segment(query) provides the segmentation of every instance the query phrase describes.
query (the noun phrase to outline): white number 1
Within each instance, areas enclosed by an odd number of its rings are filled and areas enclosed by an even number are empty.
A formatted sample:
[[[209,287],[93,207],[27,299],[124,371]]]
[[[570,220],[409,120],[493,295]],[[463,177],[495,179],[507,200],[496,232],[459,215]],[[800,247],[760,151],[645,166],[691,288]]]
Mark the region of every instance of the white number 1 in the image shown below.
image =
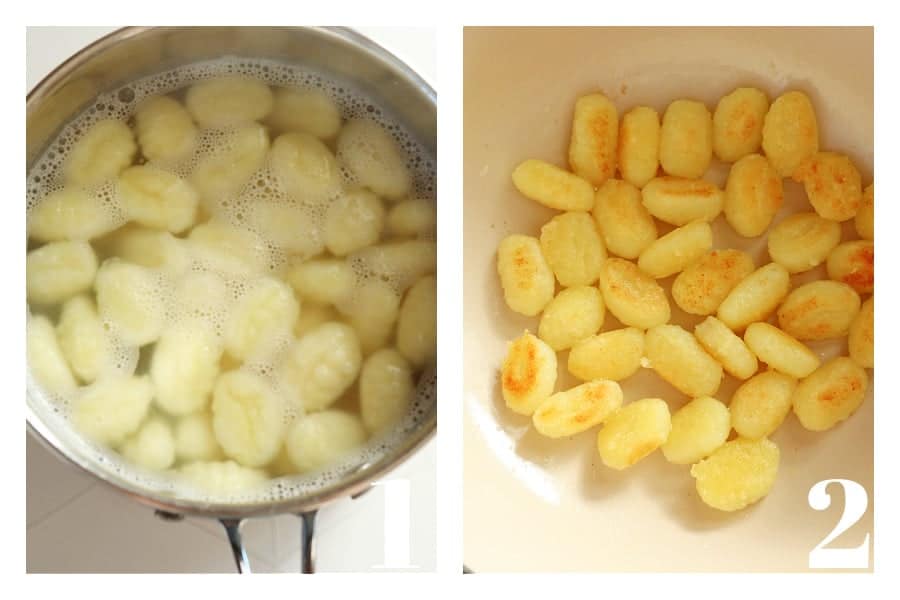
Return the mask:
[[[383,489],[384,505],[384,564],[375,565],[375,569],[413,569],[418,567],[410,563],[410,481],[406,479],[393,479],[379,482],[375,484]]]
[[[831,504],[831,496],[827,490],[828,484],[837,483],[844,488],[844,509],[840,519],[835,527],[809,554],[809,568],[814,569],[847,568],[869,568],[869,551],[870,537],[868,532],[862,544],[854,548],[823,548],[856,523],[866,512],[868,505],[868,497],[865,488],[855,481],[843,479],[829,479],[820,481],[811,487],[808,496],[808,502],[811,508],[820,511],[827,509]]]

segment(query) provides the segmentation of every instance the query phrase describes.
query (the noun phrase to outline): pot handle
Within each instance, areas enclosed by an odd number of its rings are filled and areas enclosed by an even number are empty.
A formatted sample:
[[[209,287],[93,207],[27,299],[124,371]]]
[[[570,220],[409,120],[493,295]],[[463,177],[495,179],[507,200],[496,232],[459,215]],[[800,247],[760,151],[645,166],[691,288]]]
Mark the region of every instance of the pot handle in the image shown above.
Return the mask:
[[[315,520],[317,509],[297,514],[301,521],[301,574],[311,574],[315,572],[314,533]],[[240,530],[244,519],[219,519],[224,528],[230,544],[238,572],[242,574],[252,574],[249,558],[243,544]]]

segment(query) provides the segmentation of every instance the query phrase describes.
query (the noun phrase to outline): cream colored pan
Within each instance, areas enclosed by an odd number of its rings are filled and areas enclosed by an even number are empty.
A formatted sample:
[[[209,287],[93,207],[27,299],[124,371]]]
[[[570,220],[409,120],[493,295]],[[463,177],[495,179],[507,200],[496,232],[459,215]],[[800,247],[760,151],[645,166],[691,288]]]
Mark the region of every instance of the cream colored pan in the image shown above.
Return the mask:
[[[841,484],[829,485],[830,507],[820,511],[809,507],[809,490],[819,481],[842,478],[860,483],[869,498],[862,516],[848,515],[852,524],[826,547],[857,548],[869,537],[868,568],[873,567],[873,404],[871,384],[864,405],[849,419],[826,433],[806,432],[792,414],[772,437],[782,451],[777,482],[769,497],[741,512],[724,514],[706,506],[698,498],[688,467],[668,464],[659,451],[625,472],[605,468],[595,450],[597,428],[568,439],[552,440],[535,433],[528,420],[505,409],[497,378],[507,341],[537,327],[538,319],[519,316],[506,309],[496,272],[495,251],[501,238],[515,231],[535,235],[554,212],[524,198],[512,186],[509,173],[524,158],[541,158],[564,166],[574,101],[580,95],[602,89],[622,112],[641,103],[662,111],[674,98],[702,99],[712,111],[719,98],[738,86],[757,85],[773,99],[785,90],[800,89],[811,97],[819,119],[821,148],[846,153],[857,163],[866,186],[873,178],[873,32],[871,28],[583,28],[495,29],[469,28],[465,31],[464,86],[465,301],[464,384],[464,559],[472,571],[809,571],[810,553],[837,527],[845,505]],[[622,384],[626,402],[649,396],[665,398],[674,412],[687,398],[646,368]],[[720,216],[714,224],[714,246],[749,250],[758,266],[769,261],[764,238],[748,241],[738,237]],[[799,184],[785,181],[786,201],[775,221],[810,207]],[[812,345],[824,359],[846,353],[846,339]],[[691,329],[699,319],[673,308],[673,321]],[[557,390],[576,384],[565,371],[565,353],[561,357]],[[729,376],[716,396],[727,403],[737,384]],[[723,185],[728,166],[714,164],[707,176]],[[823,276],[824,269],[792,278],[794,285]],[[622,326],[608,313],[603,331]],[[851,222],[845,224],[844,240],[856,238]]]

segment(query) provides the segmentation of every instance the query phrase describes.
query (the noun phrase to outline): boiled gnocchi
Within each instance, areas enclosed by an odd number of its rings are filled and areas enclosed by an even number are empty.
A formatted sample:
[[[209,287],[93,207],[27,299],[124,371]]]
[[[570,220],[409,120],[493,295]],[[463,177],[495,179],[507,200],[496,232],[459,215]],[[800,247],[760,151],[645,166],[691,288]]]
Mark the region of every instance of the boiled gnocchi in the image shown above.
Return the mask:
[[[272,351],[279,342],[289,339],[295,323],[301,309],[290,286],[277,279],[267,277],[259,280],[234,306],[225,325],[224,332],[225,348],[232,357],[245,360],[263,356]]]
[[[73,146],[64,166],[64,176],[67,184],[88,187],[96,186],[113,178],[132,163],[137,150],[137,146],[132,132],[125,123],[113,118],[96,122]]]
[[[238,76],[224,76],[197,83],[188,88],[185,100],[186,107],[196,122],[203,127],[212,128],[220,128],[263,119],[272,109],[274,101],[271,89],[259,80]]]
[[[154,417],[145,422],[135,435],[125,441],[120,450],[121,454],[129,461],[143,468],[160,471],[167,469],[175,463],[175,442],[172,429],[166,421],[159,417]]]
[[[341,180],[338,162],[328,147],[316,137],[303,133],[287,133],[276,138],[272,146],[269,158],[273,171],[281,184],[287,192],[303,200],[314,202],[322,202],[337,194],[340,190]]]
[[[52,304],[61,302],[89,289],[93,285],[98,266],[96,254],[87,242],[60,241],[47,244],[28,253],[26,260],[26,291],[28,300],[40,304]]]
[[[85,383],[90,383],[97,379],[104,371],[112,366],[114,349],[110,338],[99,316],[94,302],[88,295],[80,295],[69,300],[63,305],[56,331],[61,350],[72,370],[79,380]]]
[[[397,423],[406,413],[414,388],[411,365],[396,349],[386,348],[374,353],[366,359],[361,369],[359,380],[359,397],[362,421],[368,431],[374,433],[380,432]]]
[[[375,121],[364,119],[353,119],[342,128],[337,141],[337,151],[339,156],[363,185],[379,196],[391,201],[399,200],[407,196],[412,188],[412,179],[398,145],[392,136]]]
[[[165,322],[165,307],[158,291],[160,284],[153,271],[146,268],[128,263],[116,258],[105,260],[97,272],[95,284],[97,303],[99,314],[111,327],[114,333],[128,345],[141,346],[155,341],[161,333]]]
[[[162,229],[174,233],[182,232],[194,224],[198,202],[198,194],[189,183],[176,175],[147,165],[128,167],[121,173],[118,180],[118,192],[127,215],[133,221],[152,228]]]
[[[216,439],[212,421],[212,415],[207,411],[195,413],[181,417],[176,421],[173,434],[174,436],[175,452],[177,459],[185,462],[221,460],[224,455]]]
[[[347,321],[356,332],[362,353],[366,356],[378,349],[388,345],[395,333],[395,326],[400,314],[400,297],[392,286],[380,280],[372,279],[364,282],[356,288],[349,305],[343,305],[338,309],[347,317]]]
[[[290,391],[292,400],[307,412],[323,410],[332,404],[352,385],[360,371],[362,360],[359,338],[353,328],[340,322],[327,322],[314,329],[293,344],[289,351],[282,369],[282,378]]]
[[[383,205],[377,196],[365,190],[357,190],[343,194],[331,203],[326,212],[323,232],[325,245],[334,256],[344,256],[362,248],[375,244],[380,239],[384,226],[385,214]]]
[[[198,131],[189,112],[176,100],[167,96],[154,96],[145,100],[137,107],[135,115],[135,126],[138,143],[142,154],[151,162],[175,164],[187,159],[194,152],[198,138]]]
[[[217,379],[213,389],[211,406],[214,432],[216,439],[226,455],[246,467],[261,467],[273,459],[278,451],[285,434],[284,409],[281,399],[267,382],[259,376],[246,371],[230,371]]]
[[[304,416],[297,420],[287,433],[286,446],[288,454],[298,472],[308,472],[315,471],[335,462],[363,444],[367,437],[361,418],[346,412],[335,410],[328,410]]]
[[[437,351],[437,279],[433,276],[427,276],[418,281],[407,293],[402,302],[397,320],[396,333],[397,347],[400,353],[416,367],[422,367],[435,360]]]
[[[339,108],[331,98],[323,92],[318,90],[298,90],[290,88],[276,88],[273,93],[273,107],[267,118],[267,122],[278,131],[290,131],[305,132],[324,140],[334,138],[340,129],[342,122]]]
[[[38,382],[48,392],[58,397],[66,395],[74,391],[77,387],[77,383],[63,353],[59,340],[50,320],[44,316],[32,316],[27,320],[26,335],[26,355],[30,370]]]
[[[223,350],[222,343],[208,326],[201,322],[195,321],[176,325],[165,330],[155,345],[149,371],[156,390],[155,401],[159,408],[172,416],[183,416],[205,409],[219,373],[219,363]]]
[[[302,205],[285,202],[255,201],[247,208],[246,223],[260,236],[278,248],[294,256],[305,259],[321,254],[325,248],[325,237],[314,215]]]
[[[221,137],[221,143],[211,153],[201,156],[192,170],[189,181],[198,192],[203,208],[213,214],[224,211],[224,202],[237,196],[250,179],[264,164],[269,150],[269,135],[262,126],[252,123],[239,126],[225,132]]]
[[[287,279],[298,295],[304,299],[323,304],[338,304],[353,293],[355,282],[355,274],[352,268],[345,260],[337,259],[314,259],[307,261],[299,261],[292,265],[287,274]]]
[[[433,235],[436,226],[437,214],[435,202],[422,199],[413,199],[400,202],[391,207],[385,218],[385,228],[388,233],[395,236],[407,237]]]
[[[29,213],[27,230],[30,237],[39,241],[82,240],[91,240],[115,229],[120,223],[111,209],[103,203],[103,199],[80,188],[69,186],[50,194],[42,199],[36,207]]]
[[[262,238],[251,230],[235,226],[223,221],[213,219],[192,229],[187,239],[189,248],[195,260],[199,260],[212,270],[228,275],[244,276],[257,274],[267,271],[269,263],[269,250]]]
[[[154,393],[154,387],[148,376],[117,376],[98,380],[81,391],[75,399],[72,411],[72,419],[80,431],[95,442],[115,446],[119,445],[130,435],[138,430],[151,405]]]

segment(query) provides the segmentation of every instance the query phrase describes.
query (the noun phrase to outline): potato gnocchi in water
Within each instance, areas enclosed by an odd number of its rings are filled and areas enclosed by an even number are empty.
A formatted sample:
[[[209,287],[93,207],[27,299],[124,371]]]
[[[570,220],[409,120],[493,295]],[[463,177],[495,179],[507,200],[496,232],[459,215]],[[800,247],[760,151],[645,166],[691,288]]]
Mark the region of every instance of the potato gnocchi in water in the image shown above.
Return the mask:
[[[41,192],[34,194],[27,213],[28,365],[38,385],[88,440],[116,450],[126,462],[145,470],[165,472],[205,495],[226,495],[261,488],[272,477],[317,471],[366,451],[369,438],[389,436],[419,408],[417,381],[422,370],[436,361],[436,218],[431,165],[420,163],[419,145],[397,126],[360,115],[352,96],[337,100],[327,88],[271,87],[260,78],[225,74],[157,95],[135,94],[133,114],[105,120],[92,113],[80,117],[61,157],[42,157]]]

